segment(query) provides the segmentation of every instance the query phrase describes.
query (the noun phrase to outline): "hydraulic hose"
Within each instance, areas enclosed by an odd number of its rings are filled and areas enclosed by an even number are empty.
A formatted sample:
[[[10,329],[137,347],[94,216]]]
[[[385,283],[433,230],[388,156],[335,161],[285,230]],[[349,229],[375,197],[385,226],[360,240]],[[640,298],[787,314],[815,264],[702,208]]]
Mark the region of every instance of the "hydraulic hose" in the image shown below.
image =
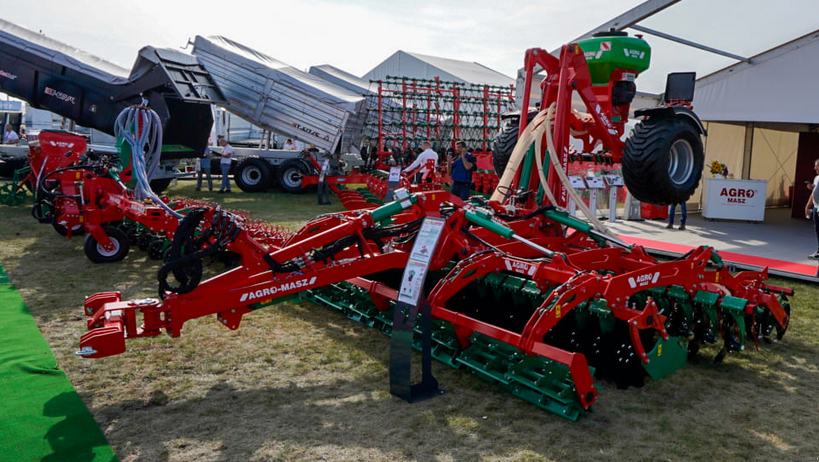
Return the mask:
[[[150,186],[150,179],[156,171],[160,160],[162,144],[162,128],[161,121],[157,113],[144,105],[144,100],[143,105],[127,107],[118,116],[115,123],[115,135],[121,138],[130,145],[132,156],[131,162],[133,175],[136,181],[136,186],[134,190],[134,197],[139,200],[150,199],[164,209],[171,215],[180,220],[183,216],[164,204],[161,200],[152,190]]]

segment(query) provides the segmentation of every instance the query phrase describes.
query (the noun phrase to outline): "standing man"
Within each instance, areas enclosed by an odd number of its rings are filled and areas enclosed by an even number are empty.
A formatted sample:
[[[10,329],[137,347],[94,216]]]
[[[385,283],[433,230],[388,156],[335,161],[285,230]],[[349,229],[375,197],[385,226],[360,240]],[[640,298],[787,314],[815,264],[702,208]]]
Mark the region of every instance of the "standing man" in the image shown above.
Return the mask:
[[[220,164],[220,167],[222,175],[222,180],[221,187],[218,193],[231,193],[230,184],[229,173],[234,152],[232,148],[224,137],[220,134],[218,143],[222,148]]]
[[[685,225],[687,217],[687,209],[686,204],[687,203],[683,202],[680,204],[681,208],[681,217],[679,229],[681,230],[685,230]],[[676,204],[672,204],[669,208],[669,213],[667,229],[673,229],[675,214]]]
[[[472,181],[472,171],[476,169],[476,159],[472,153],[468,152],[465,142],[459,140],[456,144],[456,152],[452,159],[447,164],[447,172],[453,181],[450,193],[465,201],[469,198]]]
[[[431,176],[434,172],[434,168],[430,170],[429,165],[429,161],[432,161],[435,166],[438,163],[439,156],[435,151],[431,149],[431,143],[425,140],[422,144],[423,150],[410,165],[406,168],[406,172],[411,172],[420,167],[419,173],[416,177],[416,181],[412,181],[415,183],[420,183],[421,178],[426,175],[429,181],[431,181]]]
[[[819,158],[817,158],[814,163],[814,169],[817,174],[814,179],[812,184],[808,184],[807,187],[812,191],[805,207],[805,213],[806,217],[813,220],[814,230],[817,238],[818,248],[819,246]],[[808,256],[808,259],[819,260],[819,250],[816,252]]]
[[[211,152],[209,148],[206,148],[204,155],[199,161],[200,163],[200,167],[198,172],[197,183],[196,191],[200,191],[202,186],[203,174],[207,177],[209,191],[212,191],[213,182],[211,176]]]
[[[19,136],[13,131],[11,124],[6,124],[2,142],[4,144],[18,144],[19,140]]]

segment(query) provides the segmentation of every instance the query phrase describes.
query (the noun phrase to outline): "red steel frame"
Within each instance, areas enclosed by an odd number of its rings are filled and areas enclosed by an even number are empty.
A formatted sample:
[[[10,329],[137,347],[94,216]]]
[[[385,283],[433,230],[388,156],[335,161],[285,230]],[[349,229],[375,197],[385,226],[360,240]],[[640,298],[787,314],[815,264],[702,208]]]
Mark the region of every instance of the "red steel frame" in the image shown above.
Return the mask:
[[[518,242],[505,239],[483,228],[470,226],[465,209],[460,208],[448,217],[440,243],[433,255],[431,269],[439,270],[458,255],[480,255],[460,262],[438,283],[429,296],[433,317],[451,322],[462,346],[468,346],[472,333],[479,332],[517,347],[525,354],[543,356],[567,366],[573,378],[581,404],[588,409],[597,394],[584,356],[543,343],[543,336],[575,307],[592,299],[605,299],[614,317],[628,322],[635,351],[645,363],[649,360],[640,339],[639,330],[654,329],[665,339],[664,319],[651,299],[644,307],[628,307],[625,302],[634,291],[633,280],[651,280],[640,286],[640,290],[671,285],[683,286],[692,296],[698,290],[719,284],[739,296],[747,296],[749,315],[758,305],[767,308],[781,325],[787,325],[788,316],[774,295],[763,293],[766,272],[747,272],[733,276],[724,268],[714,271],[706,269],[714,250],[703,246],[687,259],[660,264],[638,247],[630,250],[611,248],[577,250],[592,245],[585,236],[577,233],[565,239],[558,223],[549,223],[541,216],[514,222],[512,229],[538,244],[559,252],[550,261],[532,262],[521,259],[533,257],[535,252]],[[306,290],[346,280],[371,290],[380,310],[390,308],[387,299],[396,299],[397,291],[360,276],[406,267],[409,244],[400,244],[385,252],[363,234],[389,216],[385,211],[399,212],[394,203],[373,211],[349,212],[321,218],[307,225],[279,248],[267,248],[259,244],[243,229],[227,248],[242,255],[242,266],[203,282],[193,292],[184,294],[166,293],[164,300],[121,301],[119,293],[109,292],[89,297],[85,303],[89,332],[82,337],[80,345],[94,358],[117,354],[125,351],[125,339],[159,335],[163,329],[173,337],[179,336],[183,325],[188,320],[213,314],[228,328],[237,329],[242,316],[254,310],[254,304],[265,304]],[[522,333],[512,332],[448,309],[446,302],[468,284],[489,273],[507,270],[531,277],[543,291],[550,290],[549,296],[533,314]],[[398,223],[407,223],[427,216],[439,217],[440,203],[449,196],[439,191],[416,194],[415,204],[392,218]],[[316,261],[310,258],[311,251],[355,235],[358,242],[335,255],[331,261]],[[297,272],[277,273],[272,262],[282,263],[299,260],[304,266]],[[546,224],[553,225],[554,233],[540,232]],[[498,250],[487,253],[486,243],[496,245]],[[597,271],[604,271],[611,273],[602,276]],[[653,278],[639,278],[650,273]]]
[[[345,280],[368,289],[379,310],[386,310],[397,297],[396,289],[363,276],[406,267],[412,239],[392,240],[388,244],[366,236],[387,220],[408,226],[426,217],[445,218],[443,233],[431,259],[430,270],[441,271],[450,261],[458,262],[428,295],[433,317],[450,322],[462,347],[469,346],[473,333],[481,333],[518,348],[522,354],[541,356],[565,365],[570,371],[581,406],[588,409],[597,395],[585,356],[544,343],[544,336],[574,309],[590,302],[602,302],[614,318],[626,323],[636,355],[646,364],[651,362],[640,331],[651,330],[666,340],[665,317],[650,297],[643,306],[627,306],[631,295],[658,287],[679,286],[693,299],[699,290],[746,299],[744,314],[752,316],[759,307],[770,312],[780,328],[788,326],[788,314],[774,294],[790,291],[766,285],[767,271],[731,274],[726,267],[709,268],[708,263],[716,258],[713,249],[702,246],[678,261],[658,262],[639,247],[625,249],[600,246],[588,236],[540,213],[529,215],[533,208],[518,211],[517,219],[508,222],[498,219],[483,221],[476,219],[474,210],[443,191],[427,191],[372,210],[340,213],[315,219],[280,245],[262,245],[244,228],[226,246],[241,256],[241,266],[209,279],[188,293],[163,293],[164,300],[122,301],[119,292],[105,292],[85,299],[88,331],[79,342],[85,357],[102,357],[124,352],[127,338],[155,336],[164,331],[178,337],[185,321],[213,314],[228,328],[237,329],[244,314],[300,292]],[[613,122],[609,87],[592,85],[585,59],[577,44],[564,46],[559,59],[537,48],[526,53],[526,89],[530,86],[536,64],[547,70],[542,107],[556,105],[554,136],[564,167],[568,161],[568,142],[572,130],[584,132],[581,136],[588,148],[602,144],[614,161],[619,161],[624,143],[620,141],[629,107],[616,107],[617,122]],[[447,303],[470,283],[493,272],[514,273],[534,281],[547,298],[536,308],[520,332],[513,332],[454,310]],[[571,96],[576,91],[590,110],[591,122],[571,112]],[[349,242],[330,257],[315,257],[322,250],[340,242]],[[486,208],[498,215],[506,212],[503,204],[490,201]],[[441,212],[444,202],[454,203],[445,214]],[[559,187],[550,174],[549,187]],[[522,185],[532,191],[537,184]],[[522,131],[527,117],[521,117]],[[530,102],[526,92],[524,107]]]

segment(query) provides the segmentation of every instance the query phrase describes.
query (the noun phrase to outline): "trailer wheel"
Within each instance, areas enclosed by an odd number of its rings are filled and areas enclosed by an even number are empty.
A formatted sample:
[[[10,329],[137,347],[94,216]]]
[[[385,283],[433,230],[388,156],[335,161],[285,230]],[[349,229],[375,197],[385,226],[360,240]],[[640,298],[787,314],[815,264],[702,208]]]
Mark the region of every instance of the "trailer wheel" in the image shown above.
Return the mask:
[[[501,131],[496,137],[493,142],[492,149],[492,158],[494,167],[498,177],[502,177],[507,164],[516,145],[518,138],[518,123],[511,123],[511,121],[505,124]],[[513,120],[517,121],[517,118]]]
[[[699,184],[704,166],[704,155],[702,142],[699,132],[690,123],[678,118],[651,118],[637,124],[628,139],[623,150],[622,162],[624,181],[629,191],[638,201],[659,205],[667,205],[683,203],[691,196]]]
[[[300,160],[296,159],[288,159],[279,166],[279,182],[282,188],[289,193],[295,193],[297,194],[303,192],[305,188],[302,181],[303,176],[308,173]]]
[[[264,160],[256,156],[251,156],[245,158],[239,162],[234,171],[234,181],[241,190],[245,192],[262,192],[268,189],[272,182],[272,174],[270,165]]]
[[[110,251],[103,248],[93,236],[89,234],[85,237],[84,246],[84,251],[88,259],[95,263],[104,263],[120,261],[128,254],[130,246],[129,240],[126,234],[121,230],[115,227],[105,226],[102,228],[114,244],[114,248]]]

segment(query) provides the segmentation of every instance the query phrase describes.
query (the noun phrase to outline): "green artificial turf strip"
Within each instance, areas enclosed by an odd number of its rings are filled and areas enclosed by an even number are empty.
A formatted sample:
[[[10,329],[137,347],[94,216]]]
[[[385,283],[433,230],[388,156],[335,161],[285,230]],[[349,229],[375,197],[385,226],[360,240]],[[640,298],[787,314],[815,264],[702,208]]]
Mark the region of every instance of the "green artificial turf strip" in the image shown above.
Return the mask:
[[[101,461],[105,462],[117,460],[113,450],[62,370],[58,369],[56,360],[15,286],[11,284],[0,264],[0,461],[26,462],[31,461]]]

